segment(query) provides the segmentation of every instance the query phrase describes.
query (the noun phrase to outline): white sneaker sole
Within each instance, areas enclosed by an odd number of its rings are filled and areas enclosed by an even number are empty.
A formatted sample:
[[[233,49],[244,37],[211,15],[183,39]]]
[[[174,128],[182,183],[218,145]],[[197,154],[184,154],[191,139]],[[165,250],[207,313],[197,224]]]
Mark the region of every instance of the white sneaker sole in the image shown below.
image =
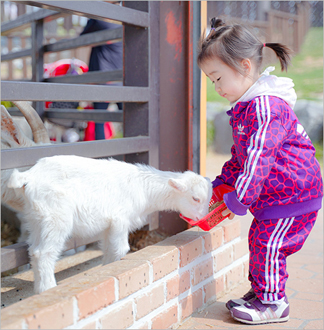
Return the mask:
[[[231,316],[236,320],[243,323],[247,324],[251,324],[255,325],[259,324],[276,323],[280,323],[287,322],[289,319],[289,315],[283,318],[277,319],[270,319],[255,321],[251,321],[238,318],[232,315],[232,313],[231,312]]]

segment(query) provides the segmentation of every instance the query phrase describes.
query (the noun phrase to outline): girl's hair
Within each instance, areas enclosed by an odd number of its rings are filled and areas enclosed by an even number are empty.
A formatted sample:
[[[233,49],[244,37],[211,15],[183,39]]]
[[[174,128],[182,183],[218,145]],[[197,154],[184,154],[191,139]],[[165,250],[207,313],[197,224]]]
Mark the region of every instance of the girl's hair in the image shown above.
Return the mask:
[[[249,29],[239,24],[227,25],[219,18],[211,18],[211,28],[210,32],[206,38],[202,37],[199,44],[198,57],[197,61],[199,66],[206,60],[216,57],[235,70],[244,75],[244,73],[240,64],[243,59],[249,59],[254,62],[260,72],[263,57],[262,54],[263,47],[269,47],[275,52],[280,62],[281,67],[281,71],[287,70],[289,64],[292,51],[287,47],[279,43],[267,43],[263,44]]]

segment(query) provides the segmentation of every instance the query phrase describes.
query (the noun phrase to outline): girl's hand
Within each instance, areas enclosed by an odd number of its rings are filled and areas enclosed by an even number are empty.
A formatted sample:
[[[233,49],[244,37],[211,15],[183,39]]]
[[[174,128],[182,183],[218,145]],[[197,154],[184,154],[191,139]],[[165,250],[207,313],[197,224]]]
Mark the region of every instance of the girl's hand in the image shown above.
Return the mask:
[[[227,207],[222,213],[223,216],[227,216],[226,215],[230,214],[229,217],[230,221],[231,220],[235,217],[235,213],[231,212]]]

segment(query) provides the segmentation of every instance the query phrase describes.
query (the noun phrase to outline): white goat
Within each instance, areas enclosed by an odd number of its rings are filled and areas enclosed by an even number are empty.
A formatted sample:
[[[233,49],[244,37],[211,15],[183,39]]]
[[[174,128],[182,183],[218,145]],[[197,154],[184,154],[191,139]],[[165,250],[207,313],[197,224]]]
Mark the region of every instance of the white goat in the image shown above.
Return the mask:
[[[23,101],[12,101],[22,113],[29,127],[21,127],[21,121],[14,120],[3,105],[1,105],[1,149],[26,148],[41,145],[47,145],[51,144],[48,132],[43,122],[36,111],[29,102]],[[21,221],[21,212],[24,208],[25,199],[13,192],[15,191],[8,187],[8,180],[12,173],[13,169],[1,170],[1,191],[2,195],[1,202],[4,207],[5,215],[2,214],[2,218],[5,218],[8,211],[6,209],[16,212],[16,217],[9,213],[9,217],[5,220],[8,222],[12,222],[18,227],[19,225],[21,234],[17,242],[23,242],[27,240],[28,236],[24,221]],[[72,254],[75,252],[83,251],[86,246],[82,246],[64,252],[65,255]],[[19,267],[19,270],[24,270],[30,267],[27,265]],[[21,168],[18,170],[26,170],[30,167]]]
[[[11,116],[3,105],[1,105],[1,149],[23,148],[41,145],[50,144],[50,140],[46,129],[40,117],[30,104],[29,102],[21,101],[13,101],[13,102],[21,112],[29,124],[34,140],[25,133]],[[16,212],[23,210],[24,200],[15,194],[13,190],[6,185],[13,170],[9,169],[7,170],[1,170],[1,203],[5,206],[4,211],[7,208]],[[20,221],[11,215],[7,221],[11,221],[15,223],[16,226],[20,225],[21,234],[18,240],[20,242],[27,240],[27,233]],[[19,218],[19,214],[17,214],[17,218]]]
[[[4,106],[1,104],[1,149],[21,148],[30,147],[43,144],[49,144],[50,142],[46,129],[41,119],[36,112],[28,102],[20,101],[13,102],[23,114],[31,128],[34,139],[34,141],[28,138],[12,118]],[[17,197],[13,190],[7,187],[8,180],[13,170],[11,169],[1,171],[1,189],[2,197],[1,202],[8,206],[15,211],[21,211],[23,208],[23,201],[21,198]]]
[[[74,156],[54,156],[40,159],[30,170],[23,172],[14,169],[7,186],[16,190],[17,196],[23,196],[25,201],[22,218],[30,234],[27,241],[35,280],[34,287],[36,294],[56,286],[54,271],[55,263],[62,251],[66,240],[72,235],[83,237],[90,236],[102,233],[101,247],[103,252],[103,265],[120,259],[129,251],[128,234],[146,225],[146,216],[154,211],[171,210],[178,211],[188,217],[195,219],[200,219],[208,213],[208,206],[212,193],[212,187],[209,179],[190,171],[182,173],[166,171],[161,171],[149,166],[141,164],[130,164],[112,159],[106,160],[98,160]]]

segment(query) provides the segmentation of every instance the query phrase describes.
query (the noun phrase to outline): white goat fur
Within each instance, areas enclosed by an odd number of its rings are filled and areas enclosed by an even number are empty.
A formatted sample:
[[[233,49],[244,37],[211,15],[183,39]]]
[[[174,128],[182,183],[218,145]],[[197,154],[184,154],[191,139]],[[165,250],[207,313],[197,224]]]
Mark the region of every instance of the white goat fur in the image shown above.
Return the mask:
[[[1,149],[23,148],[36,146],[38,144],[48,144],[50,139],[43,139],[43,141],[36,143],[32,140],[30,136],[17,124],[17,121],[12,118],[5,107],[1,104]],[[22,211],[24,202],[22,198],[16,196],[13,190],[7,187],[8,181],[12,173],[13,169],[1,170],[1,202],[15,211]],[[25,108],[24,113],[25,115],[27,111],[32,111],[29,118],[30,121],[38,116],[35,110],[29,105],[25,102],[14,102],[20,109]],[[39,117],[35,124],[38,127],[33,127],[34,132],[39,128],[41,121]],[[25,237],[25,235],[22,235],[21,242]],[[44,132],[45,132],[45,128],[43,128]]]
[[[130,164],[112,159],[106,160],[98,160],[74,156],[55,156],[41,159],[30,169],[24,172],[14,171],[9,180],[8,187],[13,188],[18,195],[23,196],[25,202],[21,218],[30,234],[27,241],[35,280],[34,287],[36,294],[56,286],[54,266],[64,247],[66,240],[73,235],[84,237],[102,233],[101,247],[103,252],[103,265],[118,260],[124,256],[129,250],[128,233],[137,230],[145,225],[147,215],[155,211],[172,210],[180,212],[184,215],[193,219],[200,219],[208,213],[208,206],[212,192],[210,180],[190,171],[182,173],[166,171],[161,171],[149,166],[141,164]]]

